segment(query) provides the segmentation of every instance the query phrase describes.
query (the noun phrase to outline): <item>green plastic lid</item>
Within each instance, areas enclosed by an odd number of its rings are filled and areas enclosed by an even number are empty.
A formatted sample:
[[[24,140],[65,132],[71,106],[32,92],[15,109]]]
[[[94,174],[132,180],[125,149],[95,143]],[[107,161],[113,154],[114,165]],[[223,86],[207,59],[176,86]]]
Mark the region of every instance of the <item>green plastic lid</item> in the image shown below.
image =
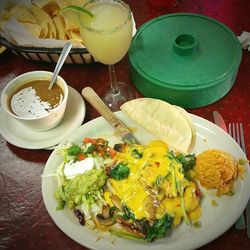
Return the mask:
[[[130,67],[132,80],[136,87],[144,96],[162,99],[174,104],[188,108],[200,107],[215,102],[226,94],[231,88],[235,80],[242,55],[241,47],[237,38],[233,32],[223,24],[215,20],[205,16],[188,13],[177,13],[158,17],[146,23],[139,28],[132,42],[129,52]]]

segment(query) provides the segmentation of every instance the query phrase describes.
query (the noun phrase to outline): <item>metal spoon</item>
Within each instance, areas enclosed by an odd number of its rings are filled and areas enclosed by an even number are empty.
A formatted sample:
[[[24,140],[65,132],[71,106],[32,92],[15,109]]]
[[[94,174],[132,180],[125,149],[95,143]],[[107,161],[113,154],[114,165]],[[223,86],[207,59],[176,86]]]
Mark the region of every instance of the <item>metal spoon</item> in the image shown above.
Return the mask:
[[[55,69],[53,73],[53,75],[48,88],[50,90],[53,86],[54,82],[55,82],[60,70],[64,63],[72,47],[72,43],[70,42],[66,42],[61,53],[56,65]]]

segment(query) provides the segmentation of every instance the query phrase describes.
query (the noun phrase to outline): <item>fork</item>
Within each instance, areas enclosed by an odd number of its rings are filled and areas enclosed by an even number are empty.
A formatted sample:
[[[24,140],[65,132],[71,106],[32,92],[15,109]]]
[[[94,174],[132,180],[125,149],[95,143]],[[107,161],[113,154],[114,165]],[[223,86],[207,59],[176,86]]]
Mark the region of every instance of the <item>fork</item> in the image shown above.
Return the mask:
[[[228,128],[228,132],[233,139],[237,142],[242,149],[245,154],[246,154],[246,150],[245,146],[243,128],[242,123],[229,123]],[[244,214],[242,213],[238,219],[235,224],[236,229],[242,230],[246,228],[245,220],[244,218]],[[248,214],[247,215],[247,234],[249,239],[250,237],[250,221],[249,223],[250,217],[249,219],[250,215]],[[249,199],[247,206],[247,210],[249,210],[250,206],[250,201]],[[250,212],[246,212],[248,213]]]

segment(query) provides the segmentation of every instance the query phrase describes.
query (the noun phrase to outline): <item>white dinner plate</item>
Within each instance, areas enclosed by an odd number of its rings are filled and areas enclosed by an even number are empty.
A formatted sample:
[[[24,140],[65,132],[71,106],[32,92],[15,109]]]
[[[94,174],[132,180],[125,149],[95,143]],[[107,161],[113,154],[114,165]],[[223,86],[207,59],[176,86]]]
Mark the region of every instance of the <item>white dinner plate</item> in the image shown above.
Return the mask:
[[[56,211],[57,203],[53,196],[54,191],[56,190],[57,184],[56,180],[52,177],[46,177],[55,172],[57,168],[63,160],[54,149],[45,167],[42,179],[42,193],[45,205],[50,215],[56,224],[64,233],[77,242],[89,248],[107,250],[117,249],[121,250],[134,249],[144,250],[145,248],[155,250],[162,250],[173,249],[175,250],[194,249],[206,244],[221,235],[233,225],[244,209],[249,198],[250,192],[249,184],[250,182],[250,172],[248,166],[243,180],[239,179],[235,182],[235,194],[231,196],[216,197],[215,192],[209,192],[203,189],[204,196],[201,204],[202,210],[201,223],[201,227],[197,228],[188,226],[183,222],[176,228],[164,239],[158,239],[151,243],[128,240],[111,235],[107,233],[103,235],[102,233],[88,229],[88,228],[80,225],[77,218],[73,214],[73,212],[66,208],[60,211]],[[212,123],[195,115],[190,115],[196,128],[197,138],[193,152],[197,154],[207,149],[212,148],[221,149],[229,153],[237,159],[245,159],[244,153],[235,141],[226,133],[221,129]],[[111,143],[117,142],[121,140],[116,134],[111,126],[101,117],[99,117],[85,124],[76,130],[67,140],[79,144],[84,137],[90,137],[94,138],[99,137],[110,139]],[[133,129],[136,138],[143,144],[154,137],[147,132],[132,121],[123,113],[120,111],[116,113],[119,117],[128,127]],[[215,207],[211,203],[214,199],[219,205]]]
[[[21,123],[9,115],[4,111],[2,107],[0,109],[0,132],[4,139],[10,143],[14,145],[22,148],[31,149],[40,149],[49,148],[53,147],[63,141],[71,133],[82,124],[85,116],[86,110],[85,104],[83,99],[79,93],[73,88],[69,86],[69,92],[68,101],[63,119],[59,125],[52,129],[48,131],[38,132],[32,131],[26,127]]]

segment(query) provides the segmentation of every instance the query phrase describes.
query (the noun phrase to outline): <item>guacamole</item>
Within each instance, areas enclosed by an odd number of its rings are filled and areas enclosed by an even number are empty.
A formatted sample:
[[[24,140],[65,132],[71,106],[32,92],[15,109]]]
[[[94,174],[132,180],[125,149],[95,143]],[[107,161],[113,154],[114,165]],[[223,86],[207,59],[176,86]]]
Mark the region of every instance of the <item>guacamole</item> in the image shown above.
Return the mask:
[[[57,188],[54,195],[56,199],[59,203],[58,209],[63,209],[66,204],[70,209],[71,209],[80,204],[88,202],[90,204],[92,199],[93,199],[92,195],[94,195],[99,192],[106,182],[107,176],[104,169],[92,169],[88,170],[82,174],[80,174],[69,180],[64,180],[63,184]]]

